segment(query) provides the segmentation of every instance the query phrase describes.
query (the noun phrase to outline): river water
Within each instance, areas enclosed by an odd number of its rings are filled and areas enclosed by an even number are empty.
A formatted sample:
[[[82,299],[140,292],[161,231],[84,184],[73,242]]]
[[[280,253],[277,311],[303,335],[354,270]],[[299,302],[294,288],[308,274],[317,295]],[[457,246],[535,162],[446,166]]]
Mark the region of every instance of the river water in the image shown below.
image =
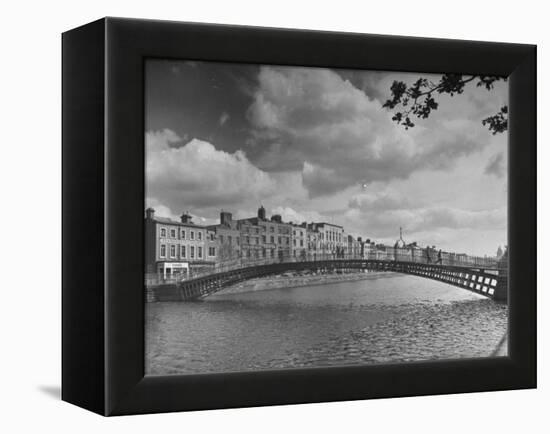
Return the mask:
[[[146,307],[146,374],[153,375],[228,372],[288,368],[334,366],[338,365],[499,356],[507,355],[507,307],[476,294],[442,283],[413,276],[390,274],[365,280],[300,287],[214,295],[201,302],[173,303],[149,303]]]

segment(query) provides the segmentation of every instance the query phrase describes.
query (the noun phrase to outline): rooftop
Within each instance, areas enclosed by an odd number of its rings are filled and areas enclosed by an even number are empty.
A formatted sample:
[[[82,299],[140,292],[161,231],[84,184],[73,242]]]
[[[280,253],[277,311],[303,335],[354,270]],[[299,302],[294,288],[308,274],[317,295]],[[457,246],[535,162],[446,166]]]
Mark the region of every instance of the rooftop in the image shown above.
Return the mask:
[[[154,217],[153,220],[154,221],[158,223],[165,224],[175,225],[177,226],[194,227],[204,229],[206,229],[206,227],[191,222],[187,223],[183,223],[180,221],[176,221],[169,218],[163,217]]]
[[[320,226],[324,226],[324,225],[336,227],[343,229],[343,226],[332,223],[322,222],[314,222],[313,225]]]

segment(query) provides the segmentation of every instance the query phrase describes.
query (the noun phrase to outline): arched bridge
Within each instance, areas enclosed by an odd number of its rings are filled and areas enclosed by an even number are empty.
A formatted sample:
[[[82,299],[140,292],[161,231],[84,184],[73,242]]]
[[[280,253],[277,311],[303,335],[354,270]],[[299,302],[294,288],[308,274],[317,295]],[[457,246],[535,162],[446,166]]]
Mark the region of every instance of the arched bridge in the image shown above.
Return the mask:
[[[462,256],[460,258],[444,257],[436,258],[436,263],[424,256],[394,253],[380,257],[333,257],[324,255],[320,258],[281,258],[258,261],[247,261],[239,260],[223,266],[218,266],[208,272],[190,276],[186,279],[171,284],[170,292],[172,295],[171,299],[186,300],[199,300],[230,286],[246,280],[280,274],[293,271],[332,272],[340,270],[344,272],[366,270],[402,273],[421,277],[446,283],[462,289],[471,291],[499,301],[507,301],[507,271],[494,260],[474,259]]]

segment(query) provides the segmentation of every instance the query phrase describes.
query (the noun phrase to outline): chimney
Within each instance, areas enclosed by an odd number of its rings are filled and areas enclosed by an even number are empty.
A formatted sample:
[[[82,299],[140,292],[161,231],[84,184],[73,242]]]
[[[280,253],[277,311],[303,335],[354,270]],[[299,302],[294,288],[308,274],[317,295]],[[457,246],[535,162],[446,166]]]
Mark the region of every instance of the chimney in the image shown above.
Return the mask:
[[[231,227],[232,223],[232,214],[228,212],[221,211],[220,214],[220,224],[224,225],[229,226]]]
[[[262,206],[258,209],[258,211],[257,215],[260,220],[265,220],[266,218],[266,213],[265,209],[262,204]]]
[[[146,211],[146,218],[149,220],[153,220],[154,218],[155,210],[152,208],[147,208]]]
[[[181,222],[184,223],[192,223],[192,216],[185,212],[181,216]]]
[[[279,223],[282,223],[282,219],[281,215],[276,214],[271,217],[271,221]]]

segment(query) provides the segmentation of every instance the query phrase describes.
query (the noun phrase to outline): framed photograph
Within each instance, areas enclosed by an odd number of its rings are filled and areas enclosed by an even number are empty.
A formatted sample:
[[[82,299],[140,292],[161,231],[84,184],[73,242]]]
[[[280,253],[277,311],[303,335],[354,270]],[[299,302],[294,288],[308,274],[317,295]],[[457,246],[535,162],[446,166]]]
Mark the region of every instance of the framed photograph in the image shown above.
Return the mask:
[[[526,45],[106,18],[63,33],[63,399],[103,415],[114,415],[514,389],[536,387],[536,46]]]

